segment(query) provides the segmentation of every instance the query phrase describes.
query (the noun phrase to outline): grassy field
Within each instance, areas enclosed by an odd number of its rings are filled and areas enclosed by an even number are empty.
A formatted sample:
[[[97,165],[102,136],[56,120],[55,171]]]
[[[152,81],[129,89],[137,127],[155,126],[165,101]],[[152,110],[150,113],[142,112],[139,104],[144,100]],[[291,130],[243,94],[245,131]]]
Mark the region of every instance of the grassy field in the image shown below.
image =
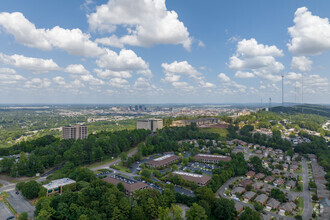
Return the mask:
[[[2,200],[5,204],[10,210],[14,215],[17,215],[17,212],[16,211],[10,204],[7,200],[8,197],[10,197],[8,193],[6,192],[2,192],[0,195],[0,201]]]
[[[216,133],[220,135],[221,139],[225,139],[227,137],[228,133],[227,129],[223,128],[201,128],[201,131],[209,133]]]
[[[299,214],[297,215],[302,215],[304,208],[304,201],[302,197],[298,197],[298,208],[301,208]]]
[[[130,169],[126,167],[123,166],[121,161],[118,165],[111,165],[110,167],[114,169],[118,170],[122,172],[129,173],[131,173]]]

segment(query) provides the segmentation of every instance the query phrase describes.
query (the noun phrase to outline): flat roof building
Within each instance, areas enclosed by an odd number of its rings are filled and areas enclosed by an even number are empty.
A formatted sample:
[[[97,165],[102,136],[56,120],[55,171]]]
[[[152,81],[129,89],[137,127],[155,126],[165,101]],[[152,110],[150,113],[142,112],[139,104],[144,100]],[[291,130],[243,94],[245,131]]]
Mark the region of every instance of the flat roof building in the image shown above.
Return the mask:
[[[43,185],[44,189],[45,187],[47,191],[47,194],[45,195],[49,196],[55,194],[62,194],[63,190],[63,186],[64,186],[76,183],[77,182],[73,180],[68,178],[64,178],[60,179],[54,180],[47,184]]]
[[[171,174],[176,175],[178,175],[185,179],[185,180],[190,181],[197,183],[198,186],[205,186],[210,182],[211,178],[210,176],[203,175],[190,173],[186,172],[176,171]]]
[[[138,119],[137,122],[137,129],[142,129],[151,130],[152,132],[156,132],[158,128],[159,129],[162,129],[163,127],[163,120],[161,119]]]
[[[180,156],[179,156],[168,154],[150,161],[146,163],[146,165],[155,168],[160,167],[164,167],[168,166],[173,163],[179,160],[180,158]]]
[[[103,180],[116,186],[117,186],[118,183],[122,183],[125,189],[125,194],[128,196],[132,196],[135,190],[141,190],[149,188],[150,187],[146,184],[142,182],[140,182],[136,180],[130,179],[117,175],[112,175],[114,176],[109,176],[103,179]]]
[[[194,160],[199,161],[205,163],[211,163],[215,164],[220,162],[221,161],[227,161],[225,162],[231,161],[231,157],[219,155],[203,154],[198,154],[194,156]]]
[[[76,139],[74,140],[82,139],[86,139],[87,137],[87,126],[80,125],[76,125],[74,126],[70,126],[62,127],[62,138],[65,139]]]

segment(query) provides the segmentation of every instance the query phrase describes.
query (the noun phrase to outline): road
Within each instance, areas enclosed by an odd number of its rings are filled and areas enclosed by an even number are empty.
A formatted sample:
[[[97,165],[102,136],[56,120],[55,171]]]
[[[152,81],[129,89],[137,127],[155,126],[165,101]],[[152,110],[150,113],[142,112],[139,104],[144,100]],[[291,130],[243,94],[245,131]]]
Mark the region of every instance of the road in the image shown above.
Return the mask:
[[[230,199],[234,200],[233,199],[229,197],[224,194],[225,190],[235,181],[238,179],[240,179],[240,177],[235,177],[230,179],[220,187],[216,194],[217,199],[220,196],[224,198]],[[264,213],[265,212],[270,215],[276,218],[277,219],[293,219],[295,218],[279,215],[275,213],[271,212],[270,212],[264,209]],[[250,204],[246,203],[245,203],[241,201],[233,200],[236,202],[240,203],[241,205],[249,207],[254,210],[254,206]]]
[[[256,154],[252,153],[249,148],[245,148],[247,152],[247,153],[244,157],[244,158],[247,162],[251,156],[256,156]]]
[[[306,159],[303,156],[302,161],[302,168],[303,186],[303,190],[302,197],[304,201],[304,210],[302,216],[303,219],[309,219],[312,217],[313,209],[311,197],[311,194],[308,188],[309,179],[308,178],[308,167]]]
[[[121,160],[122,159],[118,158],[115,160],[110,162],[96,167],[90,168],[90,170],[95,171],[101,169],[108,169],[110,166],[121,162]],[[138,150],[136,146],[133,151],[132,149],[132,151],[128,153],[128,157],[130,157],[137,153]]]

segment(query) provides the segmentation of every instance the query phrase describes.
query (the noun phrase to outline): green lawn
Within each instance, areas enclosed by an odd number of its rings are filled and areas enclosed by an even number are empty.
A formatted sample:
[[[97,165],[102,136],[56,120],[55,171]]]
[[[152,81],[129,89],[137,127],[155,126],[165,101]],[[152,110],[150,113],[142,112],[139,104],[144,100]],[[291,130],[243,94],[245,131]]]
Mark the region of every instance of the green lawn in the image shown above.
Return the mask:
[[[8,197],[10,197],[8,193],[6,192],[2,192],[0,195],[0,197],[5,204],[15,216],[17,213],[16,211],[10,204],[7,200]]]
[[[122,172],[129,173],[131,173],[131,170],[128,168],[123,166],[121,162],[117,165],[111,165],[110,167],[114,169],[118,170]]]
[[[87,166],[86,167],[90,169],[93,168],[104,165],[118,158],[110,159],[112,158],[107,158],[109,159],[106,159],[101,162],[97,162]]]
[[[223,128],[201,128],[202,131],[209,133],[216,133],[220,135],[221,139],[225,139],[227,137],[228,133],[227,129]]]
[[[298,197],[297,201],[298,199],[298,208],[301,208],[300,212],[297,214],[301,216],[303,212],[304,208],[304,201],[302,197]]]

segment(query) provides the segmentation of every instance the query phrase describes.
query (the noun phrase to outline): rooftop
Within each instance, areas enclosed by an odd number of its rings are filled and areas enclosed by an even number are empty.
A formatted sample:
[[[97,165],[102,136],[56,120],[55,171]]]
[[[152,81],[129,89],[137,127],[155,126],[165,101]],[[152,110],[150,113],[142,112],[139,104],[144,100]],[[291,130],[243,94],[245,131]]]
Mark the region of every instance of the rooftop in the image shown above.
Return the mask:
[[[56,188],[67,185],[72,184],[77,182],[73,180],[68,178],[64,178],[60,179],[54,180],[47,184],[46,184],[42,186],[48,190]]]

